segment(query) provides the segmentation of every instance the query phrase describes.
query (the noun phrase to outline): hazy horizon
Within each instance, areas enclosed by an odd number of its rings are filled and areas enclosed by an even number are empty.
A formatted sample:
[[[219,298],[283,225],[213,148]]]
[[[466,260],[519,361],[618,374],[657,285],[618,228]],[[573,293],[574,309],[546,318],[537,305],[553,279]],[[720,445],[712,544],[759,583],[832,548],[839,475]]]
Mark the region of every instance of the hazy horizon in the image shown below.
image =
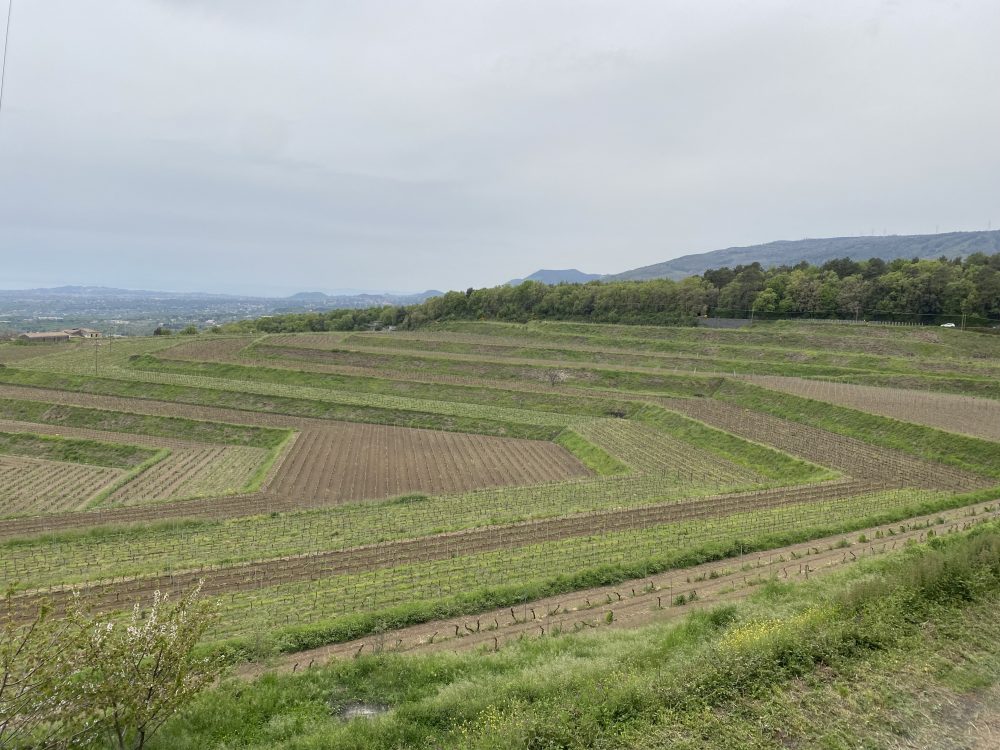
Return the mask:
[[[694,253],[783,239],[982,230],[1000,220],[1000,99],[989,94],[1000,73],[1000,6],[987,2],[838,3],[510,2],[337,5],[309,0],[275,6],[254,0],[32,0],[14,0],[0,129],[0,289],[74,285],[279,296],[301,291],[352,289],[419,291],[493,285],[549,267],[610,274]]]

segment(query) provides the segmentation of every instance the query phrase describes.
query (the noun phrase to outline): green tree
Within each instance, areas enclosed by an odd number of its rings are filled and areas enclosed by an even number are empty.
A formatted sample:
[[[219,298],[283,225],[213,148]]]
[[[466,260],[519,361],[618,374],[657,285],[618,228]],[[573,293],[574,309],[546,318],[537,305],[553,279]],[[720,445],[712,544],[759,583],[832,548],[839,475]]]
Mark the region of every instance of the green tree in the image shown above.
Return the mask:
[[[767,313],[774,312],[778,309],[778,305],[780,301],[778,294],[774,289],[766,288],[757,294],[753,304],[753,310],[757,313]]]
[[[859,319],[864,311],[870,291],[870,284],[861,275],[852,275],[842,279],[836,298],[836,307],[839,314],[844,317]]]

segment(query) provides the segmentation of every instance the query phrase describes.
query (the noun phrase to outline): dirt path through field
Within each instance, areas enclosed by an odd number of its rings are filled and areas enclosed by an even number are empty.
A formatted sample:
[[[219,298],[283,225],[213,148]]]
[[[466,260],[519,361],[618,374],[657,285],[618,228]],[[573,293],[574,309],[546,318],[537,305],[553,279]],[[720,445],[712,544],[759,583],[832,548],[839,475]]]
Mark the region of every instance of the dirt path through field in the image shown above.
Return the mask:
[[[406,652],[496,650],[521,639],[605,627],[637,627],[647,623],[684,616],[696,608],[708,607],[748,597],[756,586],[771,579],[784,581],[807,580],[842,568],[854,562],[901,549],[908,540],[926,540],[929,526],[939,535],[1000,518],[1000,507],[993,501],[885,525],[665,573],[621,583],[557,596],[471,616],[441,620],[284,656],[272,662],[242,665],[236,672],[239,677],[251,679],[267,672],[289,672],[321,665],[330,660],[381,651]],[[685,605],[674,603],[683,594]],[[864,535],[868,541],[858,541]]]

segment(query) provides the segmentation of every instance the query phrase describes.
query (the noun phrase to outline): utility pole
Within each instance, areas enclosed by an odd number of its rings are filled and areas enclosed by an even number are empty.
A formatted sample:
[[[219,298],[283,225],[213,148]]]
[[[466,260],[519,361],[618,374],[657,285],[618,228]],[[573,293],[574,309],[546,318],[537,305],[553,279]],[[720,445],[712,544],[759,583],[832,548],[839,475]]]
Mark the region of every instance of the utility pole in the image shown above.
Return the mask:
[[[9,0],[8,9],[4,34],[4,44],[2,60],[0,63],[0,111],[2,111],[3,96],[6,73],[6,66],[9,43],[9,34],[12,12],[13,0]]]

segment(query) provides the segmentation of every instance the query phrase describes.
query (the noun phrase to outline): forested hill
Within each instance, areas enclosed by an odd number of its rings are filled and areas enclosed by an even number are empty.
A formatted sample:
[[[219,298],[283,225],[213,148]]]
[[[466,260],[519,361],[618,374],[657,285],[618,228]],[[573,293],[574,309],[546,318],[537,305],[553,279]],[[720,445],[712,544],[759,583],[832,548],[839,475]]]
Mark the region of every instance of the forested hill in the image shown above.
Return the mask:
[[[609,276],[607,280],[645,280],[659,278],[681,279],[689,276],[702,274],[708,270],[727,266],[746,265],[756,262],[766,268],[803,262],[818,264],[837,258],[849,258],[858,261],[871,258],[880,258],[887,261],[902,258],[910,259],[955,258],[978,252],[989,254],[1000,252],[1000,230],[988,231],[958,232],[924,235],[865,236],[777,241],[753,246],[735,247],[691,255]]]
[[[478,319],[522,322],[535,319],[664,324],[692,323],[697,316],[744,317],[800,317],[892,319],[929,323],[961,320],[964,314],[969,325],[994,325],[1000,322],[1000,253],[989,256],[977,252],[963,259],[868,261],[836,259],[819,266],[804,264],[767,269],[758,264],[717,269],[676,282],[668,279],[549,285],[537,282],[448,293],[416,305],[284,315],[236,323],[230,329],[269,332],[357,330],[382,326],[417,327],[436,321]]]

